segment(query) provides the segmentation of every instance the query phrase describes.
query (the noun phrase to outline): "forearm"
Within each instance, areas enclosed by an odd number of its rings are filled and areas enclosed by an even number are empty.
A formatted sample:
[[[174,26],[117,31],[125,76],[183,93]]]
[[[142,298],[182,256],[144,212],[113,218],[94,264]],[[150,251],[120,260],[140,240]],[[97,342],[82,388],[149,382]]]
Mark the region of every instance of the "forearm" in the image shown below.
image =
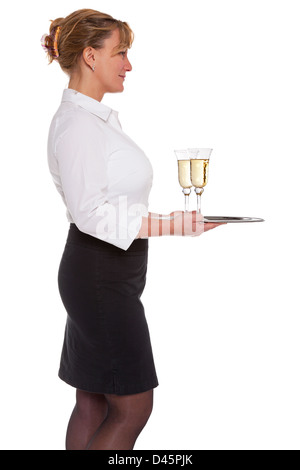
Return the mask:
[[[165,215],[149,212],[148,217],[142,217],[142,223],[141,228],[136,238],[147,238],[151,237],[158,236],[174,235],[174,217],[171,215]]]

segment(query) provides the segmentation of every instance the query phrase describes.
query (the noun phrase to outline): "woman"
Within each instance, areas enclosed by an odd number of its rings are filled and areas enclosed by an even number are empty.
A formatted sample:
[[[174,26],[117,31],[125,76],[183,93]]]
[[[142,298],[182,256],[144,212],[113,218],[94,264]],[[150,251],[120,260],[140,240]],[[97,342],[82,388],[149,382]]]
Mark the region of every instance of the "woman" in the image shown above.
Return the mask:
[[[62,101],[51,123],[48,142],[48,163],[53,179],[67,209],[67,216],[70,226],[58,273],[59,292],[67,312],[67,321],[58,377],[76,388],[76,403],[67,429],[66,450],[131,450],[151,414],[153,402],[153,390],[158,384],[148,329],[140,297],[144,289],[147,266],[148,236],[185,235],[196,236],[217,225],[201,223],[201,215],[176,211],[166,218],[148,212],[148,198],[152,181],[152,168],[145,154],[122,130],[117,113],[101,103],[104,93],[123,92],[125,75],[133,69],[126,54],[133,41],[133,34],[128,24],[94,10],[83,9],[51,22],[49,35],[43,35],[42,42],[50,61],[56,60],[70,79],[68,89],[64,90]]]

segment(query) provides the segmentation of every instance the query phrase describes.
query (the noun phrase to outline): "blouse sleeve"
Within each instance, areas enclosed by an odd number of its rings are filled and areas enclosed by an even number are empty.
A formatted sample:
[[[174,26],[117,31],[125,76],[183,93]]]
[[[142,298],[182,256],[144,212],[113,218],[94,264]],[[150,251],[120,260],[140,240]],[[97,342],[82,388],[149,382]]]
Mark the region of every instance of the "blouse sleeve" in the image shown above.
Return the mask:
[[[142,221],[142,215],[138,213],[131,216],[130,225],[124,224],[124,219],[128,221],[128,214],[123,213],[127,211],[127,207],[121,208],[115,207],[107,200],[108,184],[107,170],[109,154],[109,146],[104,134],[89,120],[79,119],[75,115],[62,132],[55,150],[61,184],[67,206],[74,222],[80,231],[112,244],[122,249],[127,250],[139,231]],[[119,210],[124,211],[120,218]],[[122,228],[118,222],[123,221]]]

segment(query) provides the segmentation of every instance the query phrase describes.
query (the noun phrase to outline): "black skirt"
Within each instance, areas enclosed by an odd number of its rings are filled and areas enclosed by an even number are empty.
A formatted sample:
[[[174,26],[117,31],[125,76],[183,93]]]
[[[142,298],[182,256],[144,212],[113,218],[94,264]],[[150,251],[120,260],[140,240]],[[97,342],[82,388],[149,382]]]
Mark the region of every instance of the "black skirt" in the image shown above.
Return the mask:
[[[140,393],[154,388],[158,385],[147,322],[140,298],[145,286],[148,254],[148,239],[136,239],[126,251],[79,231],[75,224],[71,222],[58,273],[58,284],[61,298],[67,312],[67,319],[59,372],[59,377],[73,387],[90,392],[122,395]]]

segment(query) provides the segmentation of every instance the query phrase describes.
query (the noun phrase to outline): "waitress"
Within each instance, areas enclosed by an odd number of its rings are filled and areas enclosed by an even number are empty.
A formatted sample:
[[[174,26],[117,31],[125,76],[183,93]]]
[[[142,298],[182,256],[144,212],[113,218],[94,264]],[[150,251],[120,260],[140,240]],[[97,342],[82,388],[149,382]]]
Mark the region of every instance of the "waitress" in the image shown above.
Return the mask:
[[[176,211],[165,217],[148,212],[148,198],[152,182],[152,167],[144,152],[123,132],[116,112],[100,102],[105,94],[123,92],[126,74],[133,69],[126,54],[133,42],[133,34],[128,24],[96,10],[83,9],[52,21],[48,35],[43,36],[42,43],[50,62],[57,61],[69,78],[69,87],[64,90],[61,103],[51,122],[48,141],[48,164],[56,187],[66,207],[69,230],[58,273],[59,292],[67,313],[67,319],[58,377],[76,389],[76,404],[69,422],[66,438],[66,450],[131,450],[150,416],[153,404],[153,390],[158,384],[147,323],[140,298],[145,286],[149,237],[169,235],[196,236],[218,225],[201,223],[201,215]]]

